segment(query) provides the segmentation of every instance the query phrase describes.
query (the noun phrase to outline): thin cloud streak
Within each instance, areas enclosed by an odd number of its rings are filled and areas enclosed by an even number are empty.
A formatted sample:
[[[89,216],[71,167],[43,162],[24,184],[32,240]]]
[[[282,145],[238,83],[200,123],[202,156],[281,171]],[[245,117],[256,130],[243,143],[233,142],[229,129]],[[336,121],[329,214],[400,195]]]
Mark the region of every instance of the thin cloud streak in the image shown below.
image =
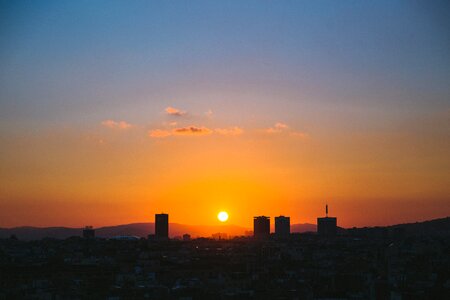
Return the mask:
[[[149,137],[156,138],[162,138],[170,136],[172,133],[170,131],[157,129],[155,130],[150,130],[148,133]]]
[[[109,119],[101,122],[101,125],[108,128],[115,129],[129,129],[133,127],[133,125],[125,121],[116,121]]]
[[[194,126],[188,126],[184,127],[175,128],[170,130],[160,129],[148,130],[148,136],[152,138],[163,138],[171,136],[203,136],[208,135],[215,134],[223,136],[238,136],[243,134],[244,130],[237,126],[226,128],[217,128],[213,130],[206,127]]]
[[[224,128],[216,128],[215,131],[218,134],[228,136],[237,136],[243,134],[244,130],[242,128],[235,126],[236,127]]]
[[[177,128],[173,130],[173,134],[178,135],[207,135],[212,133],[212,130],[205,127],[188,126],[188,127]]]
[[[200,136],[209,135],[213,133],[214,132],[210,129],[206,127],[190,126],[185,127],[175,128],[171,130],[167,130],[159,129],[151,130],[148,132],[148,136],[152,138],[163,138],[171,136]]]

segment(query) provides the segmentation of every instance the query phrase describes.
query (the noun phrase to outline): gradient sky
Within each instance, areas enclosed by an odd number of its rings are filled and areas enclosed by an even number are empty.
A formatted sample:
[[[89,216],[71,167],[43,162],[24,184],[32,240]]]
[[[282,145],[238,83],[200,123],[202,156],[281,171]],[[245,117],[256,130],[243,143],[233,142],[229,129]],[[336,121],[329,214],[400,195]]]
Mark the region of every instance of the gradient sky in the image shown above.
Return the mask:
[[[450,8],[445,1],[0,1],[0,227],[25,225],[46,226],[94,226],[153,221],[155,213],[165,211],[177,223],[215,225],[218,211],[225,210],[231,215],[228,223],[251,227],[253,215],[290,215],[292,223],[315,223],[315,218],[324,214],[324,203],[330,204],[330,214],[338,217],[338,225],[346,227],[390,224],[450,216]]]

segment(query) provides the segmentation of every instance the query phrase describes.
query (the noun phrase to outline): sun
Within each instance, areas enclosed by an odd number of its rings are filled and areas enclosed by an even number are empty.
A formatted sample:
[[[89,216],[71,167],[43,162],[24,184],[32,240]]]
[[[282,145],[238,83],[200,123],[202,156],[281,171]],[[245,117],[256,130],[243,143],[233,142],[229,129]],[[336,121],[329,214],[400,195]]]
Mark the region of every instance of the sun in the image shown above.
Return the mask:
[[[217,217],[220,220],[218,221],[225,222],[228,220],[228,216],[229,217],[227,212],[223,211],[219,212],[219,213]]]

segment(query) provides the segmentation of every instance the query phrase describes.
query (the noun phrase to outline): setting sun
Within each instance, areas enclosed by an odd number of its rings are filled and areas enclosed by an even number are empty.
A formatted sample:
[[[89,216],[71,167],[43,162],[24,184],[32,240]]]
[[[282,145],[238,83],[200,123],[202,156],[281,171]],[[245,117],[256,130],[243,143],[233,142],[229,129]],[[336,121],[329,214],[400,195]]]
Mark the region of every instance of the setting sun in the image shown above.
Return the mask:
[[[219,213],[217,217],[218,217],[219,221],[224,222],[226,222],[228,219],[228,213],[224,211],[223,211],[219,212]]]

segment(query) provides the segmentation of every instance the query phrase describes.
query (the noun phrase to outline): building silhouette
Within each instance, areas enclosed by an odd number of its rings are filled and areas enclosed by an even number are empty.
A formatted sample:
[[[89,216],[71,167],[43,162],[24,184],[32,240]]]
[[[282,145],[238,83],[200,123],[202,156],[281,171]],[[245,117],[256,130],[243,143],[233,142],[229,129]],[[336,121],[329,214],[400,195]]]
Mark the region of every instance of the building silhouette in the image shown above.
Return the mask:
[[[270,217],[262,216],[256,216],[258,217],[254,217],[254,237],[259,239],[262,238],[268,238],[270,235]]]
[[[83,230],[83,238],[90,239],[96,238],[95,237],[95,228],[94,230],[92,226],[86,226]]]
[[[275,218],[275,237],[280,238],[288,238],[290,235],[290,217],[280,216],[276,217]]]
[[[169,237],[169,224],[168,220],[169,218],[168,214],[160,213],[162,214],[155,214],[155,236],[156,240],[167,240]]]
[[[326,216],[321,218],[317,218],[317,230],[319,235],[324,236],[335,236],[337,233],[337,218],[335,217],[329,217],[328,214],[328,205],[326,205]]]

